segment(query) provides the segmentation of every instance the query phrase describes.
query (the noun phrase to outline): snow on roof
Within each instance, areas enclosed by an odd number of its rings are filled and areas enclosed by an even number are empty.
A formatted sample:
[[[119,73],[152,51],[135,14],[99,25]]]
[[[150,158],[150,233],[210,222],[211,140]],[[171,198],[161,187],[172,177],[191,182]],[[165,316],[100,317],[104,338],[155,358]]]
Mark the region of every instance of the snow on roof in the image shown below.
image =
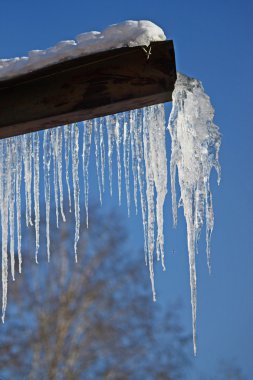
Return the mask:
[[[139,21],[133,21],[129,20],[118,24],[114,24],[108,27],[102,32],[93,31],[80,34],[76,36],[75,40],[61,41],[54,46],[44,50],[33,50],[28,53],[28,56],[9,59],[0,59],[0,80],[4,80],[27,73],[54,64],[74,58],[99,52],[128,46],[131,47],[143,45],[147,46],[153,41],[164,41],[166,37],[162,29],[150,21],[143,20]]]

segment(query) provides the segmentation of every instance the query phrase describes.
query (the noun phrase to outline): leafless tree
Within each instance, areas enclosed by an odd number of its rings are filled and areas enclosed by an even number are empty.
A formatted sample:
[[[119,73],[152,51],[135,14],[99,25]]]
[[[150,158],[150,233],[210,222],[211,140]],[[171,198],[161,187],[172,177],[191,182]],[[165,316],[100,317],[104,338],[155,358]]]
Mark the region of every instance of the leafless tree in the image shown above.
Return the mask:
[[[51,228],[51,259],[49,264],[46,257],[45,237],[42,233],[39,260],[39,265],[35,264],[33,257],[34,244],[32,235],[24,239],[23,250],[24,254],[23,273],[17,276],[16,282],[9,282],[9,295],[8,308],[5,325],[1,326],[0,351],[0,378],[4,380],[14,379],[59,380],[129,379],[133,380],[148,379],[180,379],[189,363],[188,347],[189,337],[183,330],[179,322],[176,307],[168,312],[164,319],[159,312],[157,305],[153,303],[147,273],[141,253],[135,251],[135,257],[127,241],[125,230],[120,224],[120,220],[115,214],[105,215],[95,209],[92,213],[88,230],[82,225],[79,246],[78,263],[75,263],[73,251],[73,221],[62,223],[59,230]]]
[[[201,380],[247,380],[247,378],[244,373],[243,368],[238,364],[236,359],[231,360],[233,359],[227,360],[221,359],[218,363],[215,371],[215,374],[210,376],[201,376]]]

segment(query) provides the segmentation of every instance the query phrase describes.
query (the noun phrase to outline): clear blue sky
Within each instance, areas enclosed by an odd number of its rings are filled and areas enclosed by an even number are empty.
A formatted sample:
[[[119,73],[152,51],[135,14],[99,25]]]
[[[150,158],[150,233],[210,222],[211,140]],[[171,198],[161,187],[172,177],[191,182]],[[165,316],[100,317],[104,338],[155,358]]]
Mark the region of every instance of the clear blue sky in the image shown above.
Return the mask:
[[[253,265],[253,176],[253,142],[252,71],[252,27],[253,5],[252,1],[242,0],[182,1],[160,0],[96,1],[88,2],[77,0],[68,1],[60,0],[0,0],[0,57],[5,58],[23,55],[29,50],[46,48],[61,40],[74,38],[79,33],[92,30],[100,30],[110,24],[129,19],[149,19],[162,27],[168,37],[174,40],[176,52],[177,69],[186,74],[201,79],[216,109],[216,122],[220,127],[223,136],[221,151],[222,179],[221,185],[218,189],[213,175],[212,185],[214,198],[215,226],[212,242],[212,275],[208,276],[203,241],[200,245],[200,254],[197,258],[198,282],[198,357],[194,360],[198,375],[204,373],[211,374],[219,359],[231,359],[239,364],[251,380],[253,371],[253,299],[252,295],[253,283],[252,269]],[[165,214],[166,218],[165,228],[167,255],[167,270],[164,274],[158,270],[156,274],[159,302],[165,305],[180,297],[183,301],[183,323],[190,332],[191,326],[191,318],[189,280],[185,224],[181,210],[177,231],[172,230],[170,193],[167,198]],[[142,246],[142,233],[141,220],[137,218],[125,219],[130,230],[132,243]],[[189,375],[189,379],[197,379],[196,373]],[[170,151],[170,143],[168,134],[168,158]],[[123,218],[126,213],[122,206]],[[170,254],[174,248],[176,255]]]

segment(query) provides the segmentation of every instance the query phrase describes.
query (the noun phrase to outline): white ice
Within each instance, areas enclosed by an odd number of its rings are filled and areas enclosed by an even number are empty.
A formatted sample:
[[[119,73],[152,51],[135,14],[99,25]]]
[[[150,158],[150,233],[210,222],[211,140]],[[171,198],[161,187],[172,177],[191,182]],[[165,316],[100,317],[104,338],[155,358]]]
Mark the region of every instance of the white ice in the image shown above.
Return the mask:
[[[206,246],[208,266],[210,271],[210,240],[214,222],[212,203],[212,195],[210,189],[210,173],[213,166],[218,174],[218,184],[220,180],[220,166],[218,160],[218,156],[221,140],[221,138],[218,127],[213,123],[214,111],[208,96],[204,91],[202,84],[197,80],[178,73],[173,96],[173,105],[169,121],[169,130],[172,138],[171,159],[170,165],[174,226],[177,222],[176,179],[176,171],[177,169],[180,188],[180,200],[179,205],[183,206],[187,227],[187,236],[189,260],[192,313],[193,335],[194,351],[196,355],[196,320],[197,298],[195,256],[202,226],[205,221],[206,229]]]

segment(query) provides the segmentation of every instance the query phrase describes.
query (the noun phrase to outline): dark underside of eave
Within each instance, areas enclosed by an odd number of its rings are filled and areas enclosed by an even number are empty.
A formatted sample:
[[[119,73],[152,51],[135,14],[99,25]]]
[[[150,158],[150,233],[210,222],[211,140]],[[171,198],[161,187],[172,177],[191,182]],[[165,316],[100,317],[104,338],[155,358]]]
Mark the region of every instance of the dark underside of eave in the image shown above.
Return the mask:
[[[94,118],[160,103],[171,101],[176,79],[176,71],[173,41],[153,42],[149,48],[140,46],[131,48],[127,47],[94,54],[66,61],[11,79],[0,82],[0,138],[4,138]],[[145,53],[150,49],[150,54]]]

